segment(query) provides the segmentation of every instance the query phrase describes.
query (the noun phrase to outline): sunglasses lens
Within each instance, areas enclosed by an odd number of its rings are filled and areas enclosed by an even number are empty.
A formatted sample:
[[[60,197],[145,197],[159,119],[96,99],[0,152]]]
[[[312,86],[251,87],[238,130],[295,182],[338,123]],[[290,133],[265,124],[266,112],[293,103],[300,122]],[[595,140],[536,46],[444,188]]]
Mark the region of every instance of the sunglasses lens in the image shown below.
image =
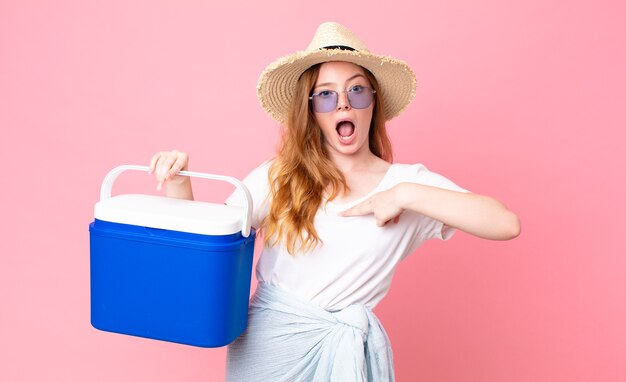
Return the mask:
[[[312,96],[312,106],[314,111],[318,113],[325,113],[333,111],[337,107],[338,101],[338,93],[334,91],[323,91]],[[363,109],[370,106],[373,98],[373,91],[366,87],[356,86],[347,91],[348,101],[351,107],[357,109]]]
[[[369,88],[361,87],[354,87],[348,91],[348,99],[351,107],[358,109],[362,109],[367,108],[371,104],[372,98],[372,92]]]
[[[315,112],[321,113],[325,113],[334,110],[337,104],[337,93],[333,91],[323,91],[313,97],[313,108]]]

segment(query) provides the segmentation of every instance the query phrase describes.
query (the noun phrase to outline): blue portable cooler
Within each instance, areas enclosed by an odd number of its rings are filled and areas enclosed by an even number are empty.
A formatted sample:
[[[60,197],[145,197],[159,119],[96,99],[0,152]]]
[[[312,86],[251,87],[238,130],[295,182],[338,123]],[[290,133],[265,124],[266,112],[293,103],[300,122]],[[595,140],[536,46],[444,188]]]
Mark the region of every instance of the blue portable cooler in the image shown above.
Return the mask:
[[[242,333],[246,326],[255,234],[251,228],[252,200],[249,192],[239,180],[229,177],[184,171],[180,175],[227,181],[235,185],[246,198],[246,207],[238,207],[149,195],[128,194],[111,197],[111,189],[114,181],[121,172],[128,170],[148,171],[148,167],[127,165],[115,168],[104,178],[99,202],[95,205],[94,220],[90,227],[91,323],[97,329],[113,332],[204,347],[217,347],[227,345]]]

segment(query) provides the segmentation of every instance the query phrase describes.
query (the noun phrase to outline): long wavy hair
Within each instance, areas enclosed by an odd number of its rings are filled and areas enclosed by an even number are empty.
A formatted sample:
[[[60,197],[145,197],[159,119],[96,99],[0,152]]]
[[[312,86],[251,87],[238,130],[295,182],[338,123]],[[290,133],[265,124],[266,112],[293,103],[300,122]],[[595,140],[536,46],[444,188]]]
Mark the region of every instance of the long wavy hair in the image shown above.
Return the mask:
[[[316,64],[303,73],[297,83],[297,88],[289,109],[287,125],[283,131],[278,153],[269,170],[270,198],[271,203],[268,214],[261,224],[263,231],[266,245],[273,246],[279,242],[283,243],[290,254],[311,249],[321,242],[314,226],[314,218],[321,204],[325,191],[329,193],[328,200],[333,200],[339,193],[349,191],[344,176],[332,162],[324,145],[324,137],[311,109],[309,98],[317,80],[321,64]],[[369,133],[369,147],[372,153],[388,162],[392,162],[391,144],[386,131],[385,122],[384,107],[376,79],[367,69],[363,68],[372,87],[376,92],[372,118]]]

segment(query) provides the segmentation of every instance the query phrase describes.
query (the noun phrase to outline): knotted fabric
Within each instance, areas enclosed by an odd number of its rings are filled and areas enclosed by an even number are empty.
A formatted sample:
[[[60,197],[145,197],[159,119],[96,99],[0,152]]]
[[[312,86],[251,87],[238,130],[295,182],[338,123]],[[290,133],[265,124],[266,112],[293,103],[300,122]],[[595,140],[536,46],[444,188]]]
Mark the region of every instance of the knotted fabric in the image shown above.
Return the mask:
[[[303,300],[275,286],[260,283],[250,303],[248,325],[246,331],[228,347],[226,381],[339,381],[343,382],[358,381],[394,381],[392,353],[388,337],[379,321],[370,309],[361,304],[353,304],[340,311],[330,312]]]

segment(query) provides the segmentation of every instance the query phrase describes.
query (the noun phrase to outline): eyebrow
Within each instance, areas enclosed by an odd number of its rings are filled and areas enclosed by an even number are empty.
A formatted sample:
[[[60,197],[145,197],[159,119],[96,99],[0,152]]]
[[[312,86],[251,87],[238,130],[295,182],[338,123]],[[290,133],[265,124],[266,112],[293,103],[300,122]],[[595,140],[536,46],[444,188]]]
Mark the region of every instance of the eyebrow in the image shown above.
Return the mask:
[[[345,82],[349,82],[354,79],[360,77],[366,79],[366,78],[363,74],[357,73],[346,80]],[[325,82],[327,83],[318,84],[313,88],[316,89],[319,87],[321,87],[336,84],[331,82]]]

